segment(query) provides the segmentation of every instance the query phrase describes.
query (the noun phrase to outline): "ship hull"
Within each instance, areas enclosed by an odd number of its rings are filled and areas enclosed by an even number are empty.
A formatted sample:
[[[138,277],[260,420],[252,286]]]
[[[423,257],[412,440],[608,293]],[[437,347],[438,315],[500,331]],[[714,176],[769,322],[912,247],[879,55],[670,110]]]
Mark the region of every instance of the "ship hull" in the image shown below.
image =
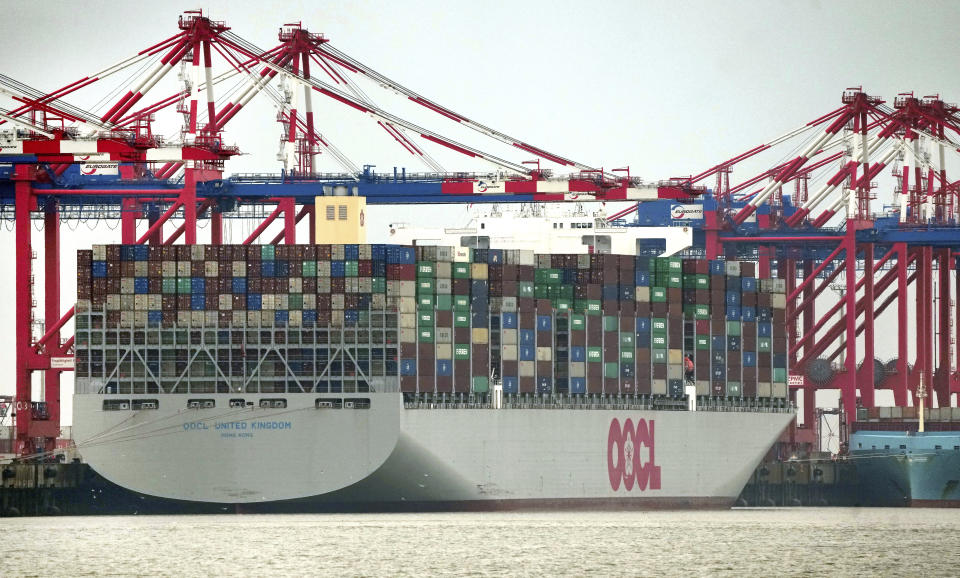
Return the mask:
[[[954,448],[960,446],[960,432],[883,432],[863,431],[851,435],[851,456],[855,459],[865,498],[871,505],[925,507],[960,507],[960,452]]]
[[[287,408],[260,408],[257,398],[251,407],[227,409],[231,395],[207,395],[217,407],[208,409],[187,409],[189,395],[164,395],[157,410],[103,411],[103,401],[111,396],[77,395],[75,401],[75,438],[84,461],[116,487],[137,495],[143,511],[221,511],[264,512],[583,509],[729,508],[761,458],[791,418],[792,413],[655,411],[643,409],[451,408],[404,408],[401,394],[359,394],[370,401],[368,409],[318,409],[316,399],[336,399],[305,394],[286,395]]]

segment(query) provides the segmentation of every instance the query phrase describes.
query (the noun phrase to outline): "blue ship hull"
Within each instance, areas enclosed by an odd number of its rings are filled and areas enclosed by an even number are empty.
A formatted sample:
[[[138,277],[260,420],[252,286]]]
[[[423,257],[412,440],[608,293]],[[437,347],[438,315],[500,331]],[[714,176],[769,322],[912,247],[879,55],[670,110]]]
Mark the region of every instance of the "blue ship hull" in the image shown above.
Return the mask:
[[[850,455],[855,461],[865,500],[872,505],[928,507],[960,507],[960,431],[938,432],[861,431],[852,434],[850,442]]]

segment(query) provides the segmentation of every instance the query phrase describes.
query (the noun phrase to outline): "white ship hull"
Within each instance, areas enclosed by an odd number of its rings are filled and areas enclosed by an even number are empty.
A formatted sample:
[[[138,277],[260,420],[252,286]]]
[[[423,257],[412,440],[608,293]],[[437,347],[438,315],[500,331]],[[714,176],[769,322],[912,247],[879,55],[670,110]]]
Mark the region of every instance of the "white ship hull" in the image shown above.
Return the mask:
[[[400,393],[337,395],[286,394],[287,408],[259,408],[259,395],[249,397],[247,407],[229,408],[236,394],[161,395],[157,409],[104,411],[104,400],[136,398],[140,396],[76,394],[74,401],[74,436],[83,459],[110,482],[146,496],[190,502],[247,505],[307,500],[333,507],[512,508],[539,507],[727,507],[736,499],[754,468],[792,417],[792,413],[575,409],[468,409],[404,408]],[[317,408],[316,399],[369,398],[370,409]],[[188,400],[199,397],[215,401],[214,408],[188,409]]]

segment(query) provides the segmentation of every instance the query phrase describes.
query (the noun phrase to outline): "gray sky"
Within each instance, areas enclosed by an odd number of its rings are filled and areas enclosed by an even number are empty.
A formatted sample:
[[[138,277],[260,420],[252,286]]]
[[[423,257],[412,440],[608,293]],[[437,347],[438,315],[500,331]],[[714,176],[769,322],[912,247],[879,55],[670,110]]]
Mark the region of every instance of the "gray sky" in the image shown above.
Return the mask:
[[[588,164],[608,168],[630,165],[632,174],[651,180],[695,173],[835,109],[845,88],[859,85],[891,102],[897,92],[939,93],[950,103],[960,96],[960,75],[956,74],[958,5],[950,1],[894,2],[864,2],[508,2],[301,2],[204,2],[203,11],[262,48],[276,46],[278,26],[299,20],[312,31],[325,33],[334,46],[402,84],[466,116],[545,149]],[[114,63],[176,32],[179,13],[198,6],[134,2],[4,2],[0,30],[5,41],[0,72],[47,92]],[[380,171],[402,166],[424,171],[367,117],[317,94],[313,99],[320,130],[358,164],[375,163]],[[246,155],[229,163],[226,172],[276,171],[279,131],[271,105],[265,101],[244,111],[229,124],[225,140],[239,145]],[[442,133],[518,162],[531,157],[488,142],[367,83],[360,86],[382,107]],[[374,228],[398,217],[411,221],[442,219],[455,225],[465,219],[464,207],[370,211]],[[82,223],[77,234],[64,231],[65,243],[72,248],[119,241],[119,234],[100,224],[93,233]],[[436,146],[429,151],[449,170],[485,169]],[[80,107],[92,108],[113,85],[106,82],[67,99]],[[13,353],[11,347],[0,353],[1,393],[13,393]],[[6,230],[0,232],[0,267],[13,270],[13,234]],[[73,299],[73,254],[64,258],[64,310]],[[780,152],[734,173],[741,180],[780,161]],[[13,327],[13,291],[6,289],[0,324]],[[173,74],[141,103],[169,94],[176,86]],[[178,121],[170,115],[156,124],[162,133],[173,134]],[[69,423],[69,386],[64,392],[65,423]],[[320,161],[322,171],[338,168]]]

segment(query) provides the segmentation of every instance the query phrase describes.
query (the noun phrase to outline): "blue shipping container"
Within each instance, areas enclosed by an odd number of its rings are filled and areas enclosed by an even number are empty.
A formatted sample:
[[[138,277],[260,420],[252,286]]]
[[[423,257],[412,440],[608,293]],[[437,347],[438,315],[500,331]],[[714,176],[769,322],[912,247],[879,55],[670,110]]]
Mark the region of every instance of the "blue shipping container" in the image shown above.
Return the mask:
[[[518,378],[515,376],[505,376],[502,378],[503,388],[503,392],[513,394],[518,392]]]
[[[103,278],[107,277],[107,265],[106,261],[92,261],[92,276],[95,278]]]
[[[550,331],[552,327],[552,320],[551,316],[547,315],[537,315],[537,329],[540,331]]]
[[[359,260],[359,245],[355,244],[346,244],[343,246],[344,252],[344,259],[350,261],[355,261]]]
[[[742,360],[744,367],[752,367],[756,366],[757,360],[757,356],[756,352],[750,351],[744,351]]]
[[[766,322],[761,321],[758,325],[758,335],[761,337],[772,337],[772,323]]]
[[[448,376],[452,375],[452,360],[438,359],[436,367],[437,375],[440,376]]]
[[[756,320],[756,309],[753,307],[741,307],[741,313],[743,321],[751,322]]]
[[[402,359],[400,362],[400,374],[403,376],[416,376],[416,359]]]
[[[726,319],[729,321],[737,321],[741,319],[741,310],[739,306],[734,306],[728,305],[726,309]]]
[[[756,292],[757,288],[757,282],[756,278],[750,277],[745,277],[741,279],[742,292]]]
[[[716,335],[711,337],[711,345],[713,350],[726,350],[726,341],[724,335]]]
[[[285,310],[276,310],[275,313],[275,323],[279,324],[284,325],[288,322],[289,318],[289,312]]]
[[[502,327],[505,329],[517,329],[517,317],[516,313],[506,312],[502,314]]]
[[[134,279],[134,292],[137,294],[145,294],[149,293],[149,283],[147,277],[138,277]]]
[[[520,346],[518,349],[519,361],[535,361],[535,348],[532,346]]]
[[[586,394],[586,378],[580,377],[570,378],[570,394]]]
[[[575,362],[581,362],[585,361],[585,354],[586,348],[581,346],[572,346],[570,349],[570,361]]]
[[[552,393],[552,381],[550,377],[542,376],[537,378],[537,394],[545,394]]]
[[[636,320],[636,333],[650,333],[650,319],[643,317],[637,317]]]
[[[275,261],[261,261],[260,270],[262,277],[267,278],[271,278],[275,276]]]
[[[248,310],[261,310],[262,306],[262,299],[261,294],[255,293],[247,294],[246,305]]]
[[[519,345],[533,345],[535,342],[535,332],[532,330],[521,329],[519,332]]]
[[[247,279],[244,277],[232,277],[232,293],[239,294],[246,293],[247,287]]]
[[[191,309],[197,311],[202,311],[206,308],[206,304],[205,295],[201,293],[199,294],[195,293],[191,295]]]
[[[710,260],[710,275],[725,275],[726,270],[726,266],[725,261],[719,260]]]
[[[637,270],[635,273],[635,285],[645,287],[650,285],[650,277],[649,272]]]
[[[740,291],[732,290],[728,290],[726,293],[726,306],[739,306],[741,303],[741,296]]]

